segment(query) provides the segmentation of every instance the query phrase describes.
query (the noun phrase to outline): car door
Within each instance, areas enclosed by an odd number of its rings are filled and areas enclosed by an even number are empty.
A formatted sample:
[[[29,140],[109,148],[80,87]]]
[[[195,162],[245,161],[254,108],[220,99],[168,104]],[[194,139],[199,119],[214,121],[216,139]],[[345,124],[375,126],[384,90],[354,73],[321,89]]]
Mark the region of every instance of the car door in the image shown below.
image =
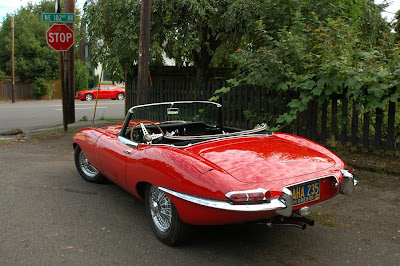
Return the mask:
[[[107,92],[109,92],[108,96],[109,96],[108,98],[112,99],[116,99],[117,97],[117,91],[115,86],[109,86],[109,91]]]
[[[114,182],[118,184],[123,187],[126,187],[126,166],[129,159],[132,153],[136,151],[135,149],[123,143],[114,135],[103,135],[98,141],[98,145],[100,146],[101,154],[100,159],[99,157],[101,168],[101,173]]]
[[[98,99],[105,99],[107,98],[108,90],[108,86],[102,86],[104,85],[100,86],[99,94]]]

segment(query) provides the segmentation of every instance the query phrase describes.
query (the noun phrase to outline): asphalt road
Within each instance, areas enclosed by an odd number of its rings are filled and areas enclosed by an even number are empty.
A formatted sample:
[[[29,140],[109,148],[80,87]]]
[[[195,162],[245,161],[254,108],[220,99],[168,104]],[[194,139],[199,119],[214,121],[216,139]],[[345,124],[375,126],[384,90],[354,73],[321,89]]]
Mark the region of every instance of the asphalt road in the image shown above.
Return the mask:
[[[9,102],[0,102],[0,132],[16,129],[20,129],[24,131],[31,129],[44,128],[59,125],[63,125],[62,106],[61,100],[51,100],[49,101],[21,101],[13,104]],[[117,119],[125,117],[125,101],[105,100],[98,100],[96,115],[95,119],[106,118]],[[95,105],[95,101],[90,102],[77,100],[75,102],[75,120],[78,122],[86,117],[89,121],[93,119]]]
[[[245,225],[198,228],[186,242],[176,247],[165,246],[154,237],[149,224],[144,214],[144,204],[112,183],[99,185],[85,182],[75,169],[71,141],[72,134],[68,133],[58,137],[49,137],[43,140],[32,140],[9,144],[0,144],[0,265],[208,265],[398,265],[400,260],[400,242],[396,236],[400,233],[398,209],[399,205],[398,190],[380,192],[368,185],[357,187],[356,194],[351,198],[340,195],[319,207],[321,211],[328,213],[335,212],[340,219],[335,227],[327,226],[320,223],[305,230],[289,227],[279,227],[269,228],[264,225]]]

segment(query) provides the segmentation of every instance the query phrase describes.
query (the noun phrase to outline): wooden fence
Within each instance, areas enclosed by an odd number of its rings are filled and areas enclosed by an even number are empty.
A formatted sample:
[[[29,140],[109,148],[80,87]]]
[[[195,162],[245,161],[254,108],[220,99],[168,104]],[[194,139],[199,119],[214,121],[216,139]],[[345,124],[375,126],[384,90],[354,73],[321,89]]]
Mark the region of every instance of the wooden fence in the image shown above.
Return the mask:
[[[378,109],[372,112],[362,113],[356,108],[357,104],[340,95],[333,95],[330,100],[323,103],[311,102],[307,110],[298,115],[296,120],[285,127],[282,131],[301,136],[334,148],[338,144],[349,146],[353,150],[371,151],[380,152],[385,150],[389,155],[398,149],[399,145],[396,141],[400,136],[400,115],[396,110],[396,103],[391,102],[383,109]],[[241,128],[252,128],[258,123],[257,118],[261,116],[272,128],[278,116],[289,110],[287,104],[292,99],[292,95],[279,92],[266,92],[258,88],[242,86],[222,96],[219,101],[224,107],[224,116],[225,125]],[[149,92],[149,102],[156,102],[186,100],[207,100],[213,95],[214,91],[226,85],[225,79],[217,75],[210,79],[206,87],[201,90],[194,89],[194,77],[185,72],[177,73],[153,72],[151,80],[152,86]],[[127,78],[126,84],[127,108],[134,105],[137,85],[136,80]]]
[[[28,83],[20,82],[15,82],[15,94],[16,92],[15,98],[18,99],[31,99],[32,97],[32,84]],[[12,99],[12,83],[10,82],[6,82],[0,81],[0,100],[5,100]]]

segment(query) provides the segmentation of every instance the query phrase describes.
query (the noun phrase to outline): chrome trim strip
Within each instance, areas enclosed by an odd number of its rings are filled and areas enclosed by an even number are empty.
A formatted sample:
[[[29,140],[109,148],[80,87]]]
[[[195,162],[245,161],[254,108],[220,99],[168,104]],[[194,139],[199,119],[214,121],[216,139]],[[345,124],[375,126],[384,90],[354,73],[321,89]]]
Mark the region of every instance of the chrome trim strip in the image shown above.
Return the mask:
[[[138,144],[138,143],[132,141],[125,138],[121,136],[118,136],[118,140],[122,142],[123,144],[131,146],[135,148],[137,148]]]
[[[261,127],[254,129],[247,130],[236,132],[229,133],[225,134],[203,135],[197,136],[169,136],[165,135],[164,137],[165,139],[176,140],[190,140],[209,139],[207,140],[214,139],[225,138],[227,137],[244,135],[259,132],[267,129],[269,127],[265,124],[264,123]]]
[[[222,201],[210,199],[203,198],[182,193],[178,192],[162,187],[157,187],[161,190],[165,192],[174,196],[193,203],[208,207],[213,208],[231,211],[255,212],[269,211],[273,211],[286,208],[286,205],[282,202],[280,198],[274,198],[270,200],[270,203],[257,204],[251,205],[233,205],[226,201]]]
[[[170,104],[174,105],[172,104],[190,103],[204,103],[213,104],[217,106],[218,107],[222,107],[222,105],[218,103],[214,102],[206,101],[174,101],[172,102],[163,102],[147,104],[139,105],[131,107],[129,111],[131,113],[133,113],[133,110],[137,108],[152,106],[157,105]]]
[[[231,136],[227,136],[223,138],[214,138],[206,139],[206,140],[188,144],[183,146],[178,146],[171,144],[151,144],[154,146],[168,146],[176,148],[187,148],[193,145],[195,145],[205,143],[211,141],[224,140],[229,139],[233,139],[243,137],[251,137],[255,136],[270,137],[274,135],[256,134],[250,134],[252,135],[247,135]]]

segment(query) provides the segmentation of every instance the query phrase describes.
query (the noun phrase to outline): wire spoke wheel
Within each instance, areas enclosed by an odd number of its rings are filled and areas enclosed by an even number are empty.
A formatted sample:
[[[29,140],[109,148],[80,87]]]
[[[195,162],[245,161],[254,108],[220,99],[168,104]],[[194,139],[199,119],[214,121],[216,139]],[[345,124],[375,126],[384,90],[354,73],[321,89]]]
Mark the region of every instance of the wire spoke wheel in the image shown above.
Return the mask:
[[[181,220],[177,211],[173,203],[166,193],[161,190],[156,186],[149,184],[146,188],[145,194],[146,204],[146,212],[150,220],[153,231],[158,239],[164,243],[168,245],[172,246],[184,240],[190,232],[190,227]]]
[[[171,202],[165,193],[154,186],[150,190],[150,208],[151,216],[153,220],[154,224],[160,232],[165,232],[171,227],[172,215]]]
[[[89,162],[82,150],[81,149],[79,156],[79,162],[81,169],[86,175],[90,177],[94,177],[99,173],[97,169],[89,163]]]
[[[85,154],[82,150],[78,144],[75,148],[74,153],[74,157],[75,165],[79,173],[86,181],[94,183],[103,183],[106,179],[99,171],[99,170],[92,165],[89,161]]]

